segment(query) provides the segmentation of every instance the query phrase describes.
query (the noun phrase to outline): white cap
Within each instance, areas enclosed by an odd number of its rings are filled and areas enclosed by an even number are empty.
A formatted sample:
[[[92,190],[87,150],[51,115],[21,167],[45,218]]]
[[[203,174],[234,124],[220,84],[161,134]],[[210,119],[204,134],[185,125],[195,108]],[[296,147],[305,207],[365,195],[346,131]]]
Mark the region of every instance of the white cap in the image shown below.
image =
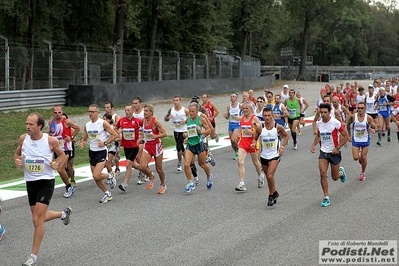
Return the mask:
[[[288,88],[290,87],[286,84],[282,87],[285,88],[285,87]]]
[[[380,91],[385,91],[385,88],[384,87],[380,87],[379,90]]]
[[[374,88],[373,84],[369,84],[368,87],[371,88],[369,87]]]

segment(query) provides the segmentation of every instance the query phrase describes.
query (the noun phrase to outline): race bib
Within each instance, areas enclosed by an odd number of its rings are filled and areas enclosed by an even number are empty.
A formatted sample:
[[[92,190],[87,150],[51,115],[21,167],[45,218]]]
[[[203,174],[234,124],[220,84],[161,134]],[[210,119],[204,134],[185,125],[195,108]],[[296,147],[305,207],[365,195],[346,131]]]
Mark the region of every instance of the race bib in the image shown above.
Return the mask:
[[[387,111],[387,106],[384,105],[380,105],[379,109],[381,110],[379,111]]]
[[[366,130],[364,129],[356,129],[355,132],[355,136],[358,137],[362,137],[366,136]]]
[[[242,130],[242,137],[252,137],[252,134],[247,134],[246,132],[247,130],[251,130],[252,132],[252,126],[241,126]]]
[[[235,122],[239,121],[239,114],[230,114],[230,119],[229,120],[233,122]]]
[[[328,132],[320,132],[320,136],[322,144],[323,143],[331,143],[333,141],[332,138],[332,134]]]
[[[263,149],[276,149],[276,143],[275,139],[265,138],[263,138],[262,141],[262,145]]]
[[[289,116],[292,117],[296,117],[296,109],[289,109],[288,112]]]
[[[122,130],[123,138],[126,140],[135,140],[135,129],[133,128],[127,128]]]
[[[88,138],[91,140],[98,140],[99,135],[98,132],[99,131],[94,130],[92,131],[88,131]]]
[[[26,159],[25,162],[25,169],[27,172],[34,173],[43,173],[44,171],[44,163],[45,163],[43,159]]]
[[[194,137],[198,137],[197,129],[195,124],[191,125],[188,125],[187,128],[187,134],[188,138]]]
[[[181,129],[182,128],[182,124],[180,124],[180,121],[173,121],[174,127],[176,129]]]
[[[64,138],[63,140],[62,136],[56,136],[57,139],[61,148],[65,147],[64,146]]]
[[[143,130],[144,138],[146,141],[151,141],[155,139],[151,138],[151,134],[153,133],[152,129],[145,129]]]

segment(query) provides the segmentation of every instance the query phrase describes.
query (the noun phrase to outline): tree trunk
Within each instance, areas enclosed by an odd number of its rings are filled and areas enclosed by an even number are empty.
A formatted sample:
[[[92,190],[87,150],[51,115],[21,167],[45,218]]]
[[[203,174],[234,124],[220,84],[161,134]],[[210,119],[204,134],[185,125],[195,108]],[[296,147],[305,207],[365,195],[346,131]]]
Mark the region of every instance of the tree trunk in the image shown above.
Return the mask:
[[[124,0],[117,0],[119,1],[115,4],[117,5],[115,9],[116,14],[115,18],[114,41],[114,45],[116,46],[117,50],[117,82],[120,83],[123,81],[123,49],[124,39],[125,19],[126,15],[127,5]]]
[[[310,15],[307,11],[305,17],[304,29],[301,40],[302,44],[303,44],[301,54],[301,62],[298,75],[296,79],[298,81],[305,81],[305,75],[307,59],[307,54],[308,46],[310,31]]]
[[[152,3],[152,9],[151,28],[151,37],[149,45],[150,49],[150,52],[147,63],[147,72],[146,70],[147,76],[147,80],[150,81],[152,80],[152,66],[154,55],[156,44],[157,25],[158,21],[158,13],[157,9],[158,5],[158,1],[157,0],[153,0]]]
[[[29,74],[29,90],[33,89],[33,76],[34,70],[34,56],[35,48],[34,50],[35,36],[35,22],[36,4],[36,0],[33,0],[29,1],[31,11],[31,15],[29,19],[28,20],[28,40],[30,40],[31,41],[28,49],[30,48],[31,56]],[[24,88],[25,87],[21,88],[24,89]]]

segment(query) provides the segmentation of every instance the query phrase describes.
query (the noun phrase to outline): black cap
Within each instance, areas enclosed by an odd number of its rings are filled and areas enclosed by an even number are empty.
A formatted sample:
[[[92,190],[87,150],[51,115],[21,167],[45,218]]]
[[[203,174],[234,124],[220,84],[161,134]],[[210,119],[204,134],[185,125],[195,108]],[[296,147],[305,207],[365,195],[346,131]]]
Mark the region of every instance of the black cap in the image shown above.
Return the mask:
[[[198,100],[200,99],[199,96],[195,95],[192,97],[192,100],[200,101]]]

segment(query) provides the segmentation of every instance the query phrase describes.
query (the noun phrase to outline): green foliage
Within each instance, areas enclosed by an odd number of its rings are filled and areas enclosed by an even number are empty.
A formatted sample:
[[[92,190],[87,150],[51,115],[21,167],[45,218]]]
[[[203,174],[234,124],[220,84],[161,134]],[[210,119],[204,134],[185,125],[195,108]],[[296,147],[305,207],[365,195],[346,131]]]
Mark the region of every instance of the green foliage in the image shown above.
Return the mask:
[[[210,53],[214,50],[234,49],[244,55],[259,56],[264,64],[283,64],[280,56],[280,49],[284,47],[294,47],[297,52],[301,51],[304,44],[304,28],[309,29],[307,54],[313,56],[315,65],[390,65],[399,63],[399,51],[396,47],[399,40],[399,12],[396,8],[395,1],[380,1],[373,5],[364,0],[224,0],[217,1],[211,0],[89,0],[85,1],[79,0],[62,1],[56,0],[41,1],[35,0],[3,0],[0,6],[0,34],[8,38],[11,44],[30,45],[29,38],[35,37],[35,45],[45,46],[42,40],[47,39],[56,44],[76,44],[80,42],[93,47],[107,47],[114,44],[116,15],[121,5],[126,6],[126,16],[124,22],[124,49],[128,50],[134,47],[143,50],[149,50],[155,44],[156,49],[167,51],[175,50],[183,52]],[[21,66],[26,66],[22,59]],[[155,40],[152,35],[155,29]],[[26,51],[26,59],[30,56]]]

